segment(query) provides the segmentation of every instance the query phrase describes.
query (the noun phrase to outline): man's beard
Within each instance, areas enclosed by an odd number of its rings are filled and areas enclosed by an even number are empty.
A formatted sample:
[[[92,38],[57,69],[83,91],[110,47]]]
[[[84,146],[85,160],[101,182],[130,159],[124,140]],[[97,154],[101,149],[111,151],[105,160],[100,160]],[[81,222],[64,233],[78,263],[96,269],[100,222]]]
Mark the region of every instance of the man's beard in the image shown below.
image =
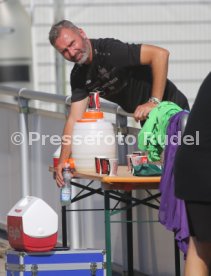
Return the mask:
[[[76,62],[76,63],[80,65],[84,64],[87,60],[89,56],[90,52],[89,44],[88,44],[87,40],[84,39],[84,49],[82,51],[82,56],[80,60]]]

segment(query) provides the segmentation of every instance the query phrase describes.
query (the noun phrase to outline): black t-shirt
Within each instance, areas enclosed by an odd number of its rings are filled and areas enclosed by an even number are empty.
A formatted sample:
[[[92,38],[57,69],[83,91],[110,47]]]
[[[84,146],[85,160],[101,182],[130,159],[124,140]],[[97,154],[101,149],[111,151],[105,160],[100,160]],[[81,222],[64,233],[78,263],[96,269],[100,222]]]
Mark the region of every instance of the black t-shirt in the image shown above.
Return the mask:
[[[107,38],[103,39],[91,39],[92,50],[93,54],[93,59],[91,64],[75,65],[71,73],[72,103],[83,99],[88,96],[89,92],[94,91],[101,91],[100,97],[104,98],[118,104],[126,111],[132,113],[138,105],[147,102],[151,95],[152,81],[152,74],[150,65],[140,65],[140,56],[141,44],[128,44],[112,38]],[[177,90],[176,86],[171,81],[167,80],[166,88],[164,94],[163,100],[170,100],[176,103],[182,107],[188,109],[188,105],[187,100],[183,94]]]

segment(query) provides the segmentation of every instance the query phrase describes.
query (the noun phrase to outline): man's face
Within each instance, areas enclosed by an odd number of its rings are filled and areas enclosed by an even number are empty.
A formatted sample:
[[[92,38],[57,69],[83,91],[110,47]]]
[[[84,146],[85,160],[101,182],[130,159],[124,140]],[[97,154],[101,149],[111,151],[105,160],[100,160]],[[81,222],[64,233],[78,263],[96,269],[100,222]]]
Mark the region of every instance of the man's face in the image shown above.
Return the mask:
[[[72,62],[79,63],[77,64],[82,64],[86,62],[88,60],[90,52],[90,48],[85,33],[80,28],[78,32],[76,31],[65,28],[63,28],[60,33],[60,35],[56,40],[55,44],[55,48],[62,54],[64,58]]]

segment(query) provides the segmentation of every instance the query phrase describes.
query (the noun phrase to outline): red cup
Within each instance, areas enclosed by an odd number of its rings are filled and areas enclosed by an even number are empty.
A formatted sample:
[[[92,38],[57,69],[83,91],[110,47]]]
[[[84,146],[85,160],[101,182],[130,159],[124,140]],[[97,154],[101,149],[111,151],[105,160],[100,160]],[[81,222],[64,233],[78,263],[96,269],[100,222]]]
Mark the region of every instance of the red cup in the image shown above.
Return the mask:
[[[58,166],[59,158],[60,157],[54,157],[53,160],[53,167],[56,168]]]

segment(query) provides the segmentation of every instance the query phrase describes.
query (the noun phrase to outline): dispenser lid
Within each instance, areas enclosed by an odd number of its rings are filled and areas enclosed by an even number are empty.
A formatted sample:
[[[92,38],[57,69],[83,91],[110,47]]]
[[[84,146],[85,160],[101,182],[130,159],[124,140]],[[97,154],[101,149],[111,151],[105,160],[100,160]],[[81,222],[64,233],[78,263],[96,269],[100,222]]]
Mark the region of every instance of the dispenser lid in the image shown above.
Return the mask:
[[[83,118],[84,119],[103,119],[104,117],[104,116],[103,112],[99,111],[95,112],[97,111],[86,111],[85,113],[84,111]]]

